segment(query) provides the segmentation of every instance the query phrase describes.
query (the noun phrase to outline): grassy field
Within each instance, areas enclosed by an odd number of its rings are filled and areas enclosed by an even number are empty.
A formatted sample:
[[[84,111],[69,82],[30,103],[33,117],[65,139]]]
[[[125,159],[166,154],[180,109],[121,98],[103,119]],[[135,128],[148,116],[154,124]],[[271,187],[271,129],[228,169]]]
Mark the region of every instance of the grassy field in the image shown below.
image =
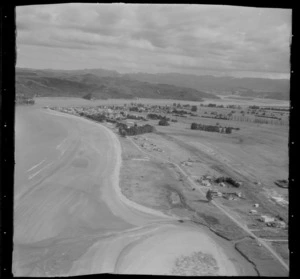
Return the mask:
[[[148,157],[137,149],[128,139],[120,138],[123,151],[123,164],[121,172],[121,185],[123,193],[129,198],[146,206],[161,210],[168,214],[175,214],[185,220],[190,220],[195,223],[209,228],[219,236],[231,242],[233,246],[237,243],[236,249],[248,258],[260,275],[276,274],[281,275],[286,274],[280,265],[274,265],[274,259],[265,251],[260,251],[262,248],[248,244],[247,235],[226,216],[219,212],[217,208],[207,202],[201,194],[193,189],[182,175],[170,164],[164,164],[159,160],[168,159],[178,164],[188,160],[192,161],[192,166],[182,166],[190,176],[195,177],[207,174],[218,176],[226,174],[244,181],[243,187],[239,189],[247,199],[232,201],[220,199],[221,202],[232,215],[245,225],[252,225],[263,238],[287,239],[287,231],[278,229],[271,231],[266,231],[263,224],[257,220],[257,216],[248,215],[254,203],[259,203],[260,207],[256,210],[261,214],[273,214],[277,211],[283,218],[287,217],[285,213],[286,208],[282,208],[268,200],[263,193],[262,188],[275,187],[271,185],[261,185],[258,190],[251,182],[253,180],[257,181],[257,177],[248,172],[241,174],[241,171],[248,169],[246,165],[234,167],[233,163],[237,164],[236,159],[241,151],[237,151],[234,158],[229,162],[227,153],[215,151],[216,142],[223,145],[227,136],[227,144],[230,145],[230,135],[221,135],[216,133],[208,133],[197,131],[185,131],[182,136],[179,132],[181,123],[177,123],[168,127],[157,126],[158,133],[139,136],[133,140],[137,145],[153,156]],[[275,247],[279,254],[283,254],[281,243]],[[205,134],[212,134],[215,136],[199,137],[198,133]],[[288,255],[285,249],[284,260],[288,262]],[[256,258],[257,253],[263,253],[263,258]],[[221,189],[222,192],[232,192],[232,189]],[[154,150],[158,146],[163,152]],[[216,136],[221,136],[221,140],[217,140]],[[215,185],[214,189],[221,188]],[[252,160],[258,160],[255,156]],[[150,143],[145,146],[145,142]],[[171,198],[176,196],[180,198]],[[269,175],[266,179],[270,179]],[[195,134],[198,134],[198,139]]]
[[[271,239],[287,239],[289,232],[285,229],[266,229],[266,225],[258,220],[260,215],[267,215],[279,217],[288,224],[288,190],[275,186],[274,181],[281,179],[288,179],[288,166],[289,162],[288,153],[288,139],[289,129],[288,125],[261,124],[248,122],[225,120],[189,116],[187,117],[176,117],[177,123],[170,122],[170,126],[159,126],[157,121],[151,120],[146,122],[156,127],[157,133],[144,135],[152,147],[159,147],[163,152],[148,149],[144,150],[158,158],[167,159],[178,164],[189,160],[192,164],[181,167],[192,177],[199,177],[203,175],[222,176],[229,176],[243,183],[239,190],[246,199],[231,200],[220,199],[221,204],[239,221],[253,230],[259,237]],[[181,198],[181,206],[171,206],[171,212],[186,217],[191,218],[197,222],[208,225],[211,229],[221,236],[229,240],[234,241],[241,239],[245,236],[231,221],[217,213],[217,211],[204,201],[203,197],[197,195],[183,179],[179,177],[177,179],[182,182],[178,187]],[[244,245],[242,239],[239,247],[247,251],[247,257],[253,260],[260,275],[273,274],[281,275],[285,272],[275,269],[273,260],[268,256],[262,259],[255,259],[257,253],[256,248],[249,248],[248,242]],[[195,130],[191,130],[189,125],[193,122],[211,125],[229,126],[241,129],[237,131],[233,130],[232,134],[221,134]],[[275,246],[286,262],[288,262],[287,245],[281,243]],[[222,192],[232,192],[236,189],[224,188],[215,185],[213,188]],[[198,108],[198,115],[202,111],[214,111],[218,108]],[[256,214],[248,214],[255,204],[259,205]],[[276,197],[283,199],[286,203],[280,203]],[[142,141],[134,140],[140,147]],[[165,171],[160,166],[160,172]],[[283,253],[281,246],[285,249]],[[177,182],[172,182],[174,186]]]

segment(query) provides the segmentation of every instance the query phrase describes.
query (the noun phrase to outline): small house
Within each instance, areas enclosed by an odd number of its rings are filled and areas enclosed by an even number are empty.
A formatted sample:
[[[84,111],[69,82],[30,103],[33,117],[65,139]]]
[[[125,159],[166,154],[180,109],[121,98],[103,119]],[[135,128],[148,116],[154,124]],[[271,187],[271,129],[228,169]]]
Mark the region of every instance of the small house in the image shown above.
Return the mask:
[[[265,223],[270,223],[275,221],[275,219],[276,218],[272,217],[266,215],[262,215],[260,218],[260,222],[261,221]]]

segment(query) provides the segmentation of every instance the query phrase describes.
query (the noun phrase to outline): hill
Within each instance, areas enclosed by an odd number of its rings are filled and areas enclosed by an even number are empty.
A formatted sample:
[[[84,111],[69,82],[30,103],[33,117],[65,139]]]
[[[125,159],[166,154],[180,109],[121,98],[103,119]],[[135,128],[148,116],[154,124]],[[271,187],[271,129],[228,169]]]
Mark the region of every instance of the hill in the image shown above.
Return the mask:
[[[272,98],[282,100],[289,100],[290,81],[287,79],[278,79],[252,78],[217,77],[213,76],[203,76],[189,75],[174,73],[157,74],[137,73],[132,74],[125,74],[125,77],[141,81],[148,82],[155,84],[158,83],[164,83],[179,86],[187,87],[216,94],[233,94],[250,97]]]
[[[200,76],[174,73],[158,74],[137,73],[129,74],[121,74],[115,71],[100,69],[64,70],[38,70],[17,68],[16,77],[17,92],[34,95],[49,96],[74,96],[79,97],[90,93],[95,99],[118,98],[163,98],[183,100],[201,100],[201,98],[218,98],[213,94],[224,95],[232,94],[238,96],[258,98],[265,98],[281,100],[289,100],[289,80],[285,79],[241,78],[228,77]]]
[[[28,97],[38,96],[75,97],[82,97],[89,94],[95,99],[122,98],[128,99],[139,98],[169,99],[182,100],[200,101],[204,98],[218,98],[217,96],[191,88],[181,87],[163,83],[159,83],[155,84],[136,80],[120,74],[114,71],[109,71],[100,69],[67,71],[69,70],[39,70],[16,68],[16,91],[17,95],[23,94]]]

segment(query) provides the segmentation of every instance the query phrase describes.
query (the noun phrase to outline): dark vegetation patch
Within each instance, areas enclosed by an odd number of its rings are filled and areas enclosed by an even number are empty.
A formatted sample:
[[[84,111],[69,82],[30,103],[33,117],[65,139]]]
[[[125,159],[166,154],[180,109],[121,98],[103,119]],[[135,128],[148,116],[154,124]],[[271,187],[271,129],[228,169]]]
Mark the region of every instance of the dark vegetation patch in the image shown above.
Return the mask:
[[[242,254],[246,259],[254,264],[260,276],[288,276],[288,272],[283,268],[281,264],[277,263],[269,252],[263,247],[259,246],[256,240],[243,240],[235,244],[236,250]]]
[[[210,125],[202,124],[192,123],[191,125],[191,129],[194,130],[198,130],[210,132],[215,132],[220,133],[231,134],[232,132],[232,130],[238,130],[241,128],[227,127],[222,127],[219,125]]]
[[[218,219],[217,218],[210,215],[209,215],[202,213],[197,212],[197,215],[202,218],[203,218],[206,223],[210,225],[219,225],[220,223]]]
[[[227,220],[222,220],[222,222],[218,224],[211,226],[211,228],[215,233],[224,238],[228,240],[237,240],[245,238],[248,234],[229,219]]]
[[[222,176],[223,177],[219,177],[215,179],[215,180],[216,183],[220,183],[225,182],[231,185],[232,186],[237,188],[241,186],[240,183],[239,183],[230,177],[226,177]]]
[[[138,126],[136,125],[131,127],[127,127],[127,125],[122,123],[117,123],[117,126],[119,130],[119,134],[124,137],[127,136],[131,136],[138,135],[142,134],[155,132],[156,128],[148,124],[142,126]]]
[[[168,121],[165,119],[161,119],[158,123],[158,125],[163,126],[169,126],[170,125]]]
[[[164,116],[157,114],[153,113],[149,113],[148,115],[147,113],[147,118],[153,120],[164,120],[169,121],[170,119],[165,116]]]

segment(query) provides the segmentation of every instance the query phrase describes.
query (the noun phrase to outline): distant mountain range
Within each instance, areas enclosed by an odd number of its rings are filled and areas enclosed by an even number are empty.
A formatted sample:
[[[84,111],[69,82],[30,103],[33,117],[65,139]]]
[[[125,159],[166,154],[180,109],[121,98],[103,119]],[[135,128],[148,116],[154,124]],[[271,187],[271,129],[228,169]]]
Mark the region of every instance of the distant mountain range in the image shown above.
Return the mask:
[[[164,99],[185,100],[200,101],[204,98],[220,98],[212,94],[207,93],[191,88],[187,88],[166,84],[154,84],[142,81],[133,80],[116,72],[103,70],[99,69],[95,70],[77,70],[73,71],[57,70],[37,70],[16,68],[16,94],[23,95],[30,97],[38,95],[38,96],[83,97],[88,94],[91,98],[96,99],[122,98],[127,99],[143,98]]]
[[[224,77],[188,75],[175,73],[156,74],[138,73],[133,74],[125,74],[126,77],[137,80],[153,83],[163,83],[192,88],[219,95],[224,95],[233,94],[248,97],[270,98],[282,100],[289,100],[290,82],[288,79],[276,79],[254,78],[244,78]]]
[[[289,80],[280,80],[249,78],[215,77],[211,76],[198,76],[173,73],[167,74],[147,74],[143,73],[131,74],[121,74],[115,71],[100,69],[66,70],[55,70],[47,69],[43,70],[16,68],[16,93],[31,97],[35,95],[42,96],[59,96],[82,97],[89,93],[95,99],[122,98],[128,99],[143,98],[185,100],[201,101],[204,98],[210,98],[214,99],[219,98],[214,94],[231,94],[250,97],[260,97],[287,100],[289,99]]]

